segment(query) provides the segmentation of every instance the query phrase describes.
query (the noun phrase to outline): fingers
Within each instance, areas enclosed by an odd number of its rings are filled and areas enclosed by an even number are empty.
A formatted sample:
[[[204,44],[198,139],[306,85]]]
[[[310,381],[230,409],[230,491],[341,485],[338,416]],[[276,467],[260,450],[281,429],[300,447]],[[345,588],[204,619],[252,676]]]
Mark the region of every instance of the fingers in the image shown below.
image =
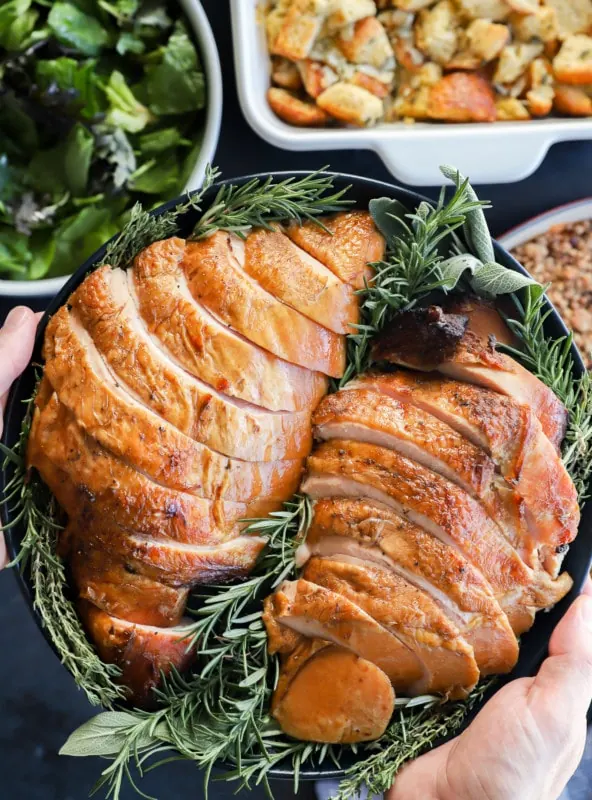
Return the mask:
[[[3,429],[3,414],[9,389],[12,384],[25,368],[30,358],[33,349],[36,326],[41,314],[36,314],[28,308],[20,306],[11,310],[7,317],[4,325],[0,330],[0,436]],[[0,529],[0,569],[7,565],[7,555],[4,537]]]
[[[26,366],[32,353],[35,335],[37,316],[33,311],[28,308],[20,306],[12,309],[7,317],[4,325],[0,330],[0,398],[4,398],[14,380],[19,376]]]

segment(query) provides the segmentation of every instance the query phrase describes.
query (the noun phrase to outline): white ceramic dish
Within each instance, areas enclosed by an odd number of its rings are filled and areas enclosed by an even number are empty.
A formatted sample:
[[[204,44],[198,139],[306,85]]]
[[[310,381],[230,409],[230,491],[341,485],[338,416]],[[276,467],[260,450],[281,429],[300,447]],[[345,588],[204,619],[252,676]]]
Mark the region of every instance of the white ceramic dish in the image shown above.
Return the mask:
[[[592,139],[592,119],[548,119],[517,123],[472,124],[418,123],[411,125],[400,123],[381,124],[369,129],[340,128],[308,129],[291,126],[281,121],[269,108],[265,95],[269,82],[269,58],[264,31],[257,8],[261,0],[231,0],[235,66],[240,103],[244,114],[251,127],[264,139],[274,145],[289,150],[370,149],[376,151],[393,175],[401,181],[418,186],[440,185],[442,179],[438,167],[441,163],[452,163],[471,178],[473,184],[514,182],[527,177],[539,166],[551,145],[561,140]]]
[[[555,225],[563,223],[572,223],[592,219],[592,196],[560,206],[543,213],[511,229],[498,238],[498,243],[508,251],[529,241],[539,235],[543,234]]]
[[[188,190],[198,189],[201,184],[207,164],[213,161],[219,137],[222,113],[222,78],[220,62],[215,39],[206,14],[199,0],[179,0],[194,33],[205,74],[207,97],[202,147],[194,168],[184,188]],[[36,297],[53,296],[71,276],[67,275],[34,281],[0,280],[0,296],[9,297]]]

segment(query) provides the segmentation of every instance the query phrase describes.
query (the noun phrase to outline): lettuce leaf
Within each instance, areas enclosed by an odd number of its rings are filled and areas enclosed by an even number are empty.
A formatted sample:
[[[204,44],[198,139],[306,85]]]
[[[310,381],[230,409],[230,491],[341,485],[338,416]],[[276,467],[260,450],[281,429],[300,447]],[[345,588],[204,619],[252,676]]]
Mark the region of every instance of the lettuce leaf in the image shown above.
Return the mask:
[[[177,22],[162,55],[162,62],[158,65],[146,67],[146,87],[150,109],[155,115],[180,114],[201,109],[205,103],[205,81],[195,48],[182,23]]]
[[[72,104],[77,106],[82,116],[88,119],[92,119],[103,110],[106,104],[100,84],[96,76],[97,60],[91,59],[81,62],[69,57],[61,57],[53,60],[38,60],[35,67],[37,83],[42,90],[47,90],[50,86],[55,85],[62,91],[73,90],[75,94],[72,99]]]
[[[61,44],[75,49],[80,53],[87,56],[97,56],[110,42],[110,34],[95,17],[85,13],[70,2],[53,2],[47,21],[50,29]]]
[[[130,133],[136,133],[144,129],[151,120],[150,111],[138,101],[127,84],[122,72],[114,70],[111,74],[109,81],[104,89],[110,104],[106,119],[107,123]]]

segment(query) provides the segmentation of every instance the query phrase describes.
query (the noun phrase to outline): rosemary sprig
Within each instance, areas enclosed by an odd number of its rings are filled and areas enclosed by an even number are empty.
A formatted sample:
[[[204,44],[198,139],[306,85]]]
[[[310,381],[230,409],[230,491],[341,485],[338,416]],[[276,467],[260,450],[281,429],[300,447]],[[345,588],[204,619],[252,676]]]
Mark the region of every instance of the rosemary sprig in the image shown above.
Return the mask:
[[[520,341],[522,349],[500,346],[502,350],[517,359],[554,391],[567,408],[569,415],[568,425],[562,449],[564,463],[577,489],[580,506],[588,499],[590,479],[592,475],[592,373],[588,371],[578,380],[574,379],[571,352],[573,334],[553,340],[547,339],[544,332],[544,323],[553,311],[546,309],[544,291],[537,287],[530,287],[526,289],[524,305],[514,295],[514,301],[519,313],[519,319],[507,319],[507,323]]]
[[[470,213],[483,208],[484,204],[475,198],[468,181],[457,174],[457,180],[454,193],[447,202],[444,186],[435,207],[423,201],[413,213],[400,214],[406,210],[399,203],[382,205],[383,201],[371,201],[370,209],[376,224],[386,237],[387,249],[384,260],[371,265],[375,271],[374,277],[359,293],[361,297],[361,324],[357,326],[357,332],[348,336],[348,366],[337,387],[342,387],[356,375],[367,369],[370,364],[370,346],[372,338],[390,321],[399,310],[410,307],[434,290],[447,288],[450,282],[440,267],[445,260],[444,241],[465,224]],[[396,220],[390,210],[393,206],[398,213]]]
[[[61,661],[71,674],[91,704],[111,708],[123,695],[123,689],[115,683],[120,671],[116,666],[103,663],[89,642],[74,606],[69,597],[64,563],[57,553],[57,540],[62,527],[55,521],[58,517],[55,500],[36,475],[27,475],[24,457],[30,427],[32,399],[22,423],[20,437],[14,450],[6,454],[5,470],[12,466],[14,472],[6,485],[2,502],[9,506],[12,518],[11,527],[22,522],[25,532],[18,555],[11,565],[29,570],[33,593],[33,603]]]
[[[333,177],[321,170],[299,178],[290,178],[277,182],[270,176],[264,180],[255,178],[241,186],[228,184],[221,186],[215,198],[196,226],[193,237],[201,240],[217,230],[232,231],[243,238],[252,226],[269,228],[270,224],[277,221],[295,220],[300,223],[304,220],[315,220],[320,215],[338,211],[348,207],[353,202],[344,197],[350,187],[333,192]]]

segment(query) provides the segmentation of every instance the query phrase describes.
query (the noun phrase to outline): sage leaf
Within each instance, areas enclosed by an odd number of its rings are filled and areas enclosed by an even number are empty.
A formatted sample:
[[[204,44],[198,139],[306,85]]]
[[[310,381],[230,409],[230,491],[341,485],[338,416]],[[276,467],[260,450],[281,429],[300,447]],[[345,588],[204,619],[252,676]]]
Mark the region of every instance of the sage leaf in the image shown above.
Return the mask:
[[[372,199],[369,203],[369,211],[375,225],[389,243],[396,238],[402,235],[408,230],[408,226],[404,220],[408,210],[401,202],[384,197],[382,198]]]
[[[480,268],[476,270],[470,282],[473,289],[478,295],[490,295],[495,296],[505,294],[513,293],[527,286],[539,286],[533,279],[518,272],[514,271],[494,262],[483,264]]]
[[[480,206],[466,212],[463,230],[467,243],[474,254],[484,263],[491,263],[495,261],[495,257],[491,235],[486,221],[484,209]],[[454,182],[458,189],[467,179],[456,169],[448,165],[441,165],[440,170],[445,177]],[[465,190],[466,198],[470,201],[478,202],[479,198],[471,185],[467,182]]]
[[[79,757],[117,755],[125,746],[129,731],[137,725],[137,717],[130,713],[119,711],[101,713],[87,721],[70,735],[60,750],[58,754]],[[143,746],[140,741],[138,746]]]
[[[469,271],[473,274],[482,266],[482,262],[475,257],[469,254],[459,254],[452,257],[440,263],[439,268],[442,275],[442,288],[450,291],[455,288],[464,272]]]

